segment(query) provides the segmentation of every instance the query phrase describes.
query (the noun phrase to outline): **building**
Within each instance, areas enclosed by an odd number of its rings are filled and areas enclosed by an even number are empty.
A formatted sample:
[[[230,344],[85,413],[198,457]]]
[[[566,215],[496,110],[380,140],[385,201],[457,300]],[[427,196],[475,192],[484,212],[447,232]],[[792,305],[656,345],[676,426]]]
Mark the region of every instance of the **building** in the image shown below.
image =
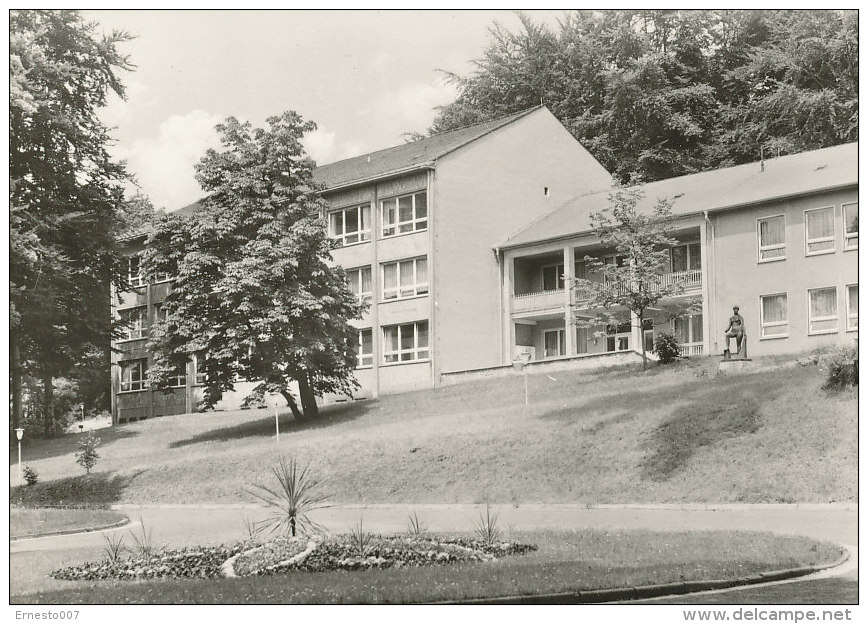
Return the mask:
[[[857,144],[852,144],[646,184],[646,200],[673,199],[678,246],[671,251],[671,278],[685,284],[684,294],[663,302],[641,330],[636,322],[603,329],[605,337],[571,322],[584,308],[574,288],[565,287],[573,276],[588,277],[582,259],[586,255],[617,257],[600,247],[589,226],[589,213],[606,207],[612,177],[543,106],[517,114],[319,167],[314,175],[326,188],[328,233],[342,243],[333,259],[348,271],[351,289],[371,305],[358,326],[358,399],[452,383],[466,376],[506,373],[518,357],[557,366],[597,366],[635,359],[642,340],[649,347],[660,331],[674,331],[686,356],[720,353],[731,305],[738,304],[746,320],[751,355],[798,351],[852,339],[858,326],[858,212]],[[146,381],[147,355],[144,348],[147,328],[161,313],[160,304],[170,289],[170,276],[142,276],[135,255],[144,243],[144,235],[130,239],[129,280],[140,288],[117,299],[116,314],[130,315],[131,327],[112,359],[113,414],[116,423],[193,410],[201,396],[202,377],[195,358],[177,376],[175,389],[168,393],[149,389]],[[234,409],[249,389],[244,382],[221,406]],[[690,314],[679,313],[687,299],[695,301]],[[348,397],[329,396],[324,401],[346,401]]]

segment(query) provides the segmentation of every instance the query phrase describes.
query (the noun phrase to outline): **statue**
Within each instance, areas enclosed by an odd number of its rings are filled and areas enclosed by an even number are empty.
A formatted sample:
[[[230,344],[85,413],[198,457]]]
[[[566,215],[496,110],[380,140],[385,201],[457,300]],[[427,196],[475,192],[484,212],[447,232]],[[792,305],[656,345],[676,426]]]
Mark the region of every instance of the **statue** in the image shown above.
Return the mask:
[[[736,338],[737,356],[738,359],[747,359],[747,355],[745,325],[744,318],[740,315],[738,306],[733,306],[733,314],[729,320],[729,326],[725,329],[726,343],[726,348],[724,352],[724,359],[729,360],[731,356],[730,345],[730,338]]]

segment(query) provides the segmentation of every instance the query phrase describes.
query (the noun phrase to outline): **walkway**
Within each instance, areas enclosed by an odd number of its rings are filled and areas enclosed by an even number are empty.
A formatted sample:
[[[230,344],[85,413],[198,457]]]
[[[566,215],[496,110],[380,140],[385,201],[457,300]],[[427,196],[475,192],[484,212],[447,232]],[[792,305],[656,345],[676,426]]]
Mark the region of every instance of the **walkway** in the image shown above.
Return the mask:
[[[573,529],[588,528],[664,530],[671,531],[736,529],[806,536],[848,546],[855,555],[858,538],[857,505],[772,505],[600,506],[591,508],[572,505],[493,505],[492,510],[498,512],[498,525],[505,529]],[[254,506],[198,505],[132,506],[115,507],[130,516],[134,524],[112,531],[126,535],[139,529],[139,518],[152,533],[155,544],[177,546],[226,542],[242,538],[244,519],[257,520],[267,516],[267,510]],[[414,510],[430,531],[471,531],[485,505],[420,505],[339,505],[315,512],[311,517],[333,532],[342,532],[354,527],[362,520],[366,531],[389,533],[406,531],[408,514]],[[55,568],[101,557],[104,539],[102,534],[87,533],[11,542],[10,589],[12,595],[63,587],[65,583],[46,577]],[[843,578],[857,579],[857,561],[854,555]]]

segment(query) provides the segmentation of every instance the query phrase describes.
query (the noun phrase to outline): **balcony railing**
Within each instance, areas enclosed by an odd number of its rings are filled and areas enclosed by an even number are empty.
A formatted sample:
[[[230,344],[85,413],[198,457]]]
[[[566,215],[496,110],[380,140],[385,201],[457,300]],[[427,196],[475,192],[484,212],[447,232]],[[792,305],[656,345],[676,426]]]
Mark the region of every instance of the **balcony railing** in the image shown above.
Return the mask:
[[[564,308],[566,303],[563,289],[527,293],[514,295],[512,302],[512,313],[522,313],[552,311]]]
[[[682,285],[682,293],[687,294],[692,293],[700,289],[702,285],[702,273],[701,269],[694,269],[685,271],[673,272],[662,274],[658,283],[653,285],[652,291],[659,290],[680,284]],[[628,290],[623,283],[607,282],[605,288],[614,296],[618,296],[623,294]],[[580,304],[589,301],[589,294],[585,292],[575,292],[574,297],[575,303]]]
[[[683,344],[679,345],[680,356],[683,357],[699,356],[703,354],[703,345],[700,343],[696,344]]]

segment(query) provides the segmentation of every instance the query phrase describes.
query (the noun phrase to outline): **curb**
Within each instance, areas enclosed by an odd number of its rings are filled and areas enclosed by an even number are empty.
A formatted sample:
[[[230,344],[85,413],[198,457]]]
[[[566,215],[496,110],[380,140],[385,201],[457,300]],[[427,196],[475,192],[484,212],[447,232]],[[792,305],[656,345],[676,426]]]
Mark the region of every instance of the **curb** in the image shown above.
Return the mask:
[[[108,530],[122,527],[132,523],[128,517],[111,524],[85,528],[71,529],[47,533],[35,534],[31,534],[10,538],[10,544],[20,541],[34,539],[58,536],[89,533]]]
[[[738,579],[697,580],[621,588],[564,592],[545,594],[521,595],[436,602],[429,604],[478,605],[559,604],[593,604],[629,601],[687,594],[705,591],[745,587],[801,577],[843,565],[850,557],[849,551],[845,548],[842,554],[834,563],[770,571]]]

